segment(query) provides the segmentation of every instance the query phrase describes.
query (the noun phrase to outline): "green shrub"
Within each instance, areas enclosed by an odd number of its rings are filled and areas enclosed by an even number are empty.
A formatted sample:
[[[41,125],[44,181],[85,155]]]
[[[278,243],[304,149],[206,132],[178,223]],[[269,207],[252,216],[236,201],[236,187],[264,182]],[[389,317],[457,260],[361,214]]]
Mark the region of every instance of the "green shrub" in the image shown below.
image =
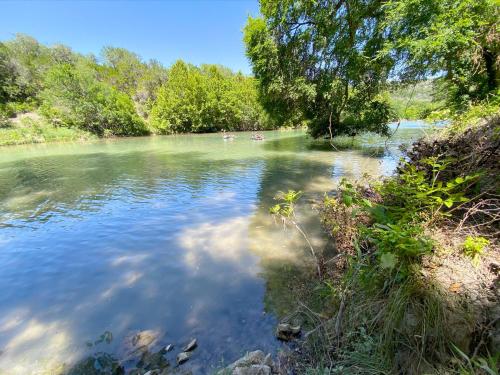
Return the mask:
[[[423,233],[423,229],[420,225],[414,224],[399,223],[395,224],[381,224],[377,223],[365,231],[365,234],[375,246],[382,268],[393,269],[398,263],[407,264],[413,262],[420,256],[431,252],[433,247],[433,242]]]
[[[478,179],[478,175],[459,177],[446,181],[440,180],[440,174],[449,165],[450,161],[439,161],[437,157],[420,160],[424,168],[417,168],[414,164],[404,163],[398,176],[387,180],[375,187],[384,200],[384,204],[374,214],[384,215],[386,221],[396,222],[402,220],[407,222],[416,221],[423,221],[427,219],[435,219],[437,215],[447,215],[445,210],[450,209],[458,203],[468,202],[468,198],[465,195],[464,187]]]
[[[133,102],[129,96],[120,92],[108,85],[97,80],[93,72],[83,67],[75,67],[69,64],[61,64],[52,68],[47,74],[45,83],[46,88],[41,94],[42,104],[41,111],[53,124],[74,127],[91,132],[100,136],[109,135],[141,135],[149,133],[145,123],[136,113]]]
[[[479,236],[467,236],[467,237],[463,244],[463,250],[465,254],[472,259],[473,264],[478,265],[480,260],[481,255],[483,254],[486,247],[490,244],[489,240],[483,237]]]

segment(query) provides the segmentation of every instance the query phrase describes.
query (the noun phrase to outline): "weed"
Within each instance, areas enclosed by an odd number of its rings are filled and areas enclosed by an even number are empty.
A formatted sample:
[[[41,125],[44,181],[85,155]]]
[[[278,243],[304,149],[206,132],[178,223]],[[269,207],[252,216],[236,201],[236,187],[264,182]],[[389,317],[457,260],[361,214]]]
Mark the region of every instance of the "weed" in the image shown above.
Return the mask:
[[[466,256],[471,258],[473,264],[477,267],[480,261],[480,258],[484,251],[486,247],[490,244],[489,240],[483,237],[479,236],[467,236],[463,244],[463,250]]]

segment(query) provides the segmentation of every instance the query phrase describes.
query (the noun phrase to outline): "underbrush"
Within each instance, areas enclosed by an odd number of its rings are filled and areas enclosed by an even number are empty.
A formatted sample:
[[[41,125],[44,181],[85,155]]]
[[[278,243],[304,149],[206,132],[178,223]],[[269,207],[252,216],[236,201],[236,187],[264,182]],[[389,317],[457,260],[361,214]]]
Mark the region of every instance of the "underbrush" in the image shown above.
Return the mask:
[[[39,118],[34,119],[26,118],[16,123],[10,121],[5,123],[4,126],[0,126],[0,146],[27,144],[34,143],[79,141],[93,139],[97,137],[88,132],[73,128],[61,127],[56,127]]]
[[[301,352],[293,366],[301,374],[498,374],[500,343],[499,337],[500,311],[498,285],[499,279],[500,249],[498,239],[500,221],[499,156],[499,120],[493,116],[487,123],[443,137],[417,142],[400,165],[395,176],[380,182],[351,182],[343,180],[334,194],[325,196],[321,209],[322,223],[335,241],[338,256],[326,261],[316,252],[319,281],[315,292],[321,295],[323,303],[322,311],[315,312],[315,319],[306,318],[312,329],[305,334]],[[282,216],[288,217],[289,202],[281,207],[288,209]]]

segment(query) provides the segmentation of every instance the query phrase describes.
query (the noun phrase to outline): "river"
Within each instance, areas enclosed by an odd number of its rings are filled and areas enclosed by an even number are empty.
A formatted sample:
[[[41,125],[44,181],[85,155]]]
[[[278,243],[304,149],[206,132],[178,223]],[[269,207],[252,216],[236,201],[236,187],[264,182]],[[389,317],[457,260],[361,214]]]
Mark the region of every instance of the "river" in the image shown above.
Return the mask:
[[[249,133],[238,133],[235,140],[225,142],[220,135],[186,135],[107,140],[81,144],[54,144],[6,147],[0,149],[0,346],[0,374],[55,374],[72,370],[79,361],[105,354],[105,358],[121,360],[128,369],[136,365],[134,360],[124,361],[138,337],[151,337],[153,348],[175,343],[175,349],[163,356],[172,363],[180,348],[192,338],[197,338],[198,346],[191,360],[181,367],[201,374],[234,360],[249,350],[276,351],[280,345],[273,336],[279,316],[290,311],[295,304],[286,286],[296,268],[307,264],[308,252],[302,239],[293,231],[275,223],[268,212],[277,191],[292,189],[305,191],[299,215],[317,249],[327,245],[310,202],[330,190],[341,177],[356,178],[366,173],[374,177],[391,174],[399,157],[398,146],[419,137],[427,126],[414,122],[404,122],[390,141],[374,136],[363,136],[355,141],[352,149],[332,151],[327,143],[312,140],[302,131],[265,132],[265,141],[251,141]],[[95,367],[106,366],[105,362],[93,361]]]

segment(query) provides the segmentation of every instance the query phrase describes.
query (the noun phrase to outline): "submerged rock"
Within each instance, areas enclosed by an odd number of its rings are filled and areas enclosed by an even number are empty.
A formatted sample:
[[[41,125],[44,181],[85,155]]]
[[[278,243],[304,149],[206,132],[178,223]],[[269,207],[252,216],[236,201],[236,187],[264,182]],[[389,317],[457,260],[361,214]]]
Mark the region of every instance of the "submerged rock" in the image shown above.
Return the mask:
[[[192,355],[192,353],[190,352],[182,352],[177,355],[177,364],[179,365],[184,363],[190,359]]]
[[[143,374],[144,375],[167,375],[168,373],[168,369],[163,369],[161,370],[151,370]]]
[[[190,341],[183,349],[184,352],[188,352],[194,350],[197,346],[197,339],[194,339]]]
[[[222,370],[218,372],[218,375],[229,375],[227,374],[236,375],[269,375],[275,373],[274,369],[275,367],[274,363],[270,354],[265,355],[261,350],[257,350],[248,353],[243,357],[234,362]]]
[[[289,341],[300,334],[301,329],[300,325],[294,326],[290,324],[286,323],[281,323],[277,326],[276,333],[276,337],[281,340],[285,341]]]
[[[137,367],[147,370],[156,370],[165,368],[169,366],[169,362],[168,362],[163,355],[164,353],[163,349],[155,353],[152,353],[148,351],[144,352],[137,364]]]
[[[270,367],[266,365],[252,365],[248,367],[238,367],[233,370],[232,375],[270,375],[272,372]]]

